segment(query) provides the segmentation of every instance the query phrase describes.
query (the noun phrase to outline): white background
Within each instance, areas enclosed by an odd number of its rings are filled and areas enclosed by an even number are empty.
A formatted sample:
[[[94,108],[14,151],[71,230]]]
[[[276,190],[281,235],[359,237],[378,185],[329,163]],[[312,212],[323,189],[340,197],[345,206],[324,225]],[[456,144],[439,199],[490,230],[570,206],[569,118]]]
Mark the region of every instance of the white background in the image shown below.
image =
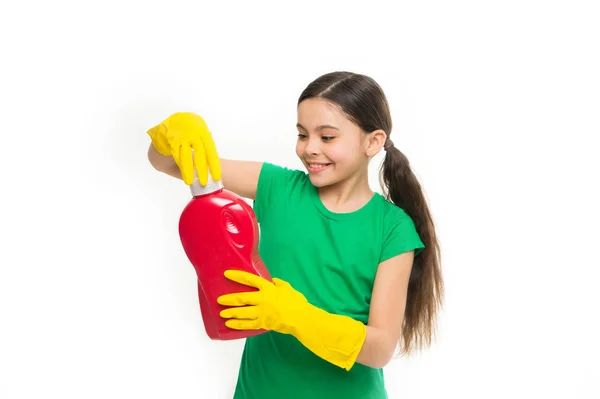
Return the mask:
[[[295,102],[302,89],[320,74],[339,69],[369,74],[383,86],[394,113],[393,141],[406,153],[429,198],[442,245],[446,298],[437,343],[419,356],[395,360],[385,369],[390,398],[600,398],[599,257],[598,135],[600,131],[600,16],[593,1],[490,1],[352,2],[264,2],[124,1],[3,2],[0,7],[2,56],[0,80],[1,179],[0,322],[0,398],[231,398],[243,342],[212,342],[206,338],[198,309],[194,272],[182,250],[177,232],[178,216],[189,199],[189,189],[181,182],[153,170],[147,161],[148,129],[176,111],[195,111],[206,118],[223,157],[271,161],[291,167],[301,166],[295,158]],[[376,190],[380,155],[373,163],[372,184]]]

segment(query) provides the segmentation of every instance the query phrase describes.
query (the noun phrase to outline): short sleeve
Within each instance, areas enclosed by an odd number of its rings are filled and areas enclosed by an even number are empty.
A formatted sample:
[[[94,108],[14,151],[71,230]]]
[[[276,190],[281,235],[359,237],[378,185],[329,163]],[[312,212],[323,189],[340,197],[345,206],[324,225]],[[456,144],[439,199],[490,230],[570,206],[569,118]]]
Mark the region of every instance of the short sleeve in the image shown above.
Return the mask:
[[[419,236],[413,221],[407,214],[402,213],[400,217],[394,218],[395,219],[394,223],[389,226],[389,232],[385,238],[380,260],[380,263],[397,255],[414,250],[416,256],[426,247]]]
[[[271,210],[278,207],[278,204],[285,204],[286,199],[295,181],[299,175],[299,171],[290,169],[269,163],[264,162],[261,168],[258,181],[256,197],[253,203],[253,209],[260,224],[267,213],[267,210]]]

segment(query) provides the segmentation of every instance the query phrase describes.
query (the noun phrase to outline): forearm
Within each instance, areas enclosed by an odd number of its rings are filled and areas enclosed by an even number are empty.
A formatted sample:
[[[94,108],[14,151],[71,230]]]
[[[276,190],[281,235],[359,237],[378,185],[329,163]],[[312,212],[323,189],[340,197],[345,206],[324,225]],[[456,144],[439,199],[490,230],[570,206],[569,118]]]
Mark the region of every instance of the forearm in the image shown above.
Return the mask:
[[[366,332],[366,338],[355,362],[374,368],[382,368],[386,366],[392,358],[397,345],[397,340],[392,337],[389,333],[381,329],[367,325]]]
[[[301,328],[295,332],[296,337],[311,350],[332,363],[349,370],[355,362],[374,368],[382,368],[389,363],[396,347],[396,340],[385,330],[371,326],[366,326],[361,322],[348,316],[332,314],[309,304],[309,311],[302,319]],[[315,335],[316,340],[312,343],[304,339]]]

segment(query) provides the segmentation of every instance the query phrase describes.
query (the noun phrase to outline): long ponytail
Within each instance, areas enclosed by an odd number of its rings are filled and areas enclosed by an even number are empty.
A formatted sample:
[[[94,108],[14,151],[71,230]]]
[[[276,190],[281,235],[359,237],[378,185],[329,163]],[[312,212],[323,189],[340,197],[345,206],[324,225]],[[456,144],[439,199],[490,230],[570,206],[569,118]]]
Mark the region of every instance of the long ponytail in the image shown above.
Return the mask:
[[[401,353],[410,353],[413,348],[420,348],[430,345],[435,328],[435,322],[438,311],[443,302],[444,286],[441,270],[441,261],[440,250],[432,217],[420,184],[412,170],[408,158],[397,148],[392,144],[387,150],[380,172],[381,184],[386,198],[401,208],[413,219],[417,232],[426,247],[415,257],[408,287],[407,301],[400,345]]]

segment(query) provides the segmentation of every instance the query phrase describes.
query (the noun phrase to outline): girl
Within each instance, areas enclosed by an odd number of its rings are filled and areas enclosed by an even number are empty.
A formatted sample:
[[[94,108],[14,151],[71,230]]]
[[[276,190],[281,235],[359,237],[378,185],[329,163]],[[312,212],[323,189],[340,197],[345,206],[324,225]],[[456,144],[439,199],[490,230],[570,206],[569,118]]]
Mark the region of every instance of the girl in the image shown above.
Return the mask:
[[[195,168],[201,184],[206,185],[209,171],[214,180],[222,180],[225,188],[254,201],[254,209],[261,228],[260,255],[273,277],[273,282],[235,270],[227,271],[225,277],[258,289],[254,292],[228,294],[217,300],[228,307],[221,314],[230,329],[266,329],[270,332],[246,339],[234,399],[321,399],[337,397],[346,399],[387,398],[382,369],[391,359],[398,343],[403,354],[429,344],[443,293],[439,251],[434,225],[423,194],[405,156],[391,141],[392,122],[386,98],[380,86],[370,77],[348,72],[334,72],[320,77],[308,85],[298,100],[296,153],[308,171],[293,170],[267,163],[219,159],[210,131],[201,117],[191,113],[176,113],[147,132],[152,140],[148,154],[150,162],[158,170],[192,184]],[[368,180],[368,163],[382,149],[387,152],[381,169],[385,196],[371,191]]]

